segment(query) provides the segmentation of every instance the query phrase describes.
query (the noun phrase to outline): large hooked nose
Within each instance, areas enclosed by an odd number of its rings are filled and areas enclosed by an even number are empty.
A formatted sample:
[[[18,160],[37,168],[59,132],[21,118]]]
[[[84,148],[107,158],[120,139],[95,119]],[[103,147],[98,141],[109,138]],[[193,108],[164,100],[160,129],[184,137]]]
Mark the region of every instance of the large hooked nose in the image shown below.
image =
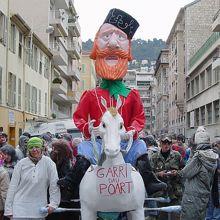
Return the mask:
[[[119,46],[117,38],[118,38],[116,33],[113,33],[110,38],[108,43],[108,47],[111,49],[119,49],[120,46]]]

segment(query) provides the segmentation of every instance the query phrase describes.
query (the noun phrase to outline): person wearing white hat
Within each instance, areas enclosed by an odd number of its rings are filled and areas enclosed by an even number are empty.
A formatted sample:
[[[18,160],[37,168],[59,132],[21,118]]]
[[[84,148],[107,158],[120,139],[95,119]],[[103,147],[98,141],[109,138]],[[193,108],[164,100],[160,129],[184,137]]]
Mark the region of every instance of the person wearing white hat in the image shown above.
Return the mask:
[[[210,137],[205,127],[203,126],[199,126],[195,134],[194,142],[197,145],[196,150],[192,158],[189,162],[179,174],[185,179],[185,185],[184,183],[185,189],[183,195],[182,201],[181,220],[187,220],[191,219],[196,220],[205,220],[206,210],[210,195],[213,181],[214,174],[217,167],[217,163],[218,155],[213,150],[210,143]]]

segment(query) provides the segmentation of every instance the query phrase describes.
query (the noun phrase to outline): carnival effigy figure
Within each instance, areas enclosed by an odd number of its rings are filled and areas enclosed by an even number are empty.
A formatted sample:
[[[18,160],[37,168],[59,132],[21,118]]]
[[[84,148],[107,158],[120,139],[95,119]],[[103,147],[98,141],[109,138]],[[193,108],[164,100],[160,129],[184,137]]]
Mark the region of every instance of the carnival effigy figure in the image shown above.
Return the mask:
[[[65,178],[59,180],[58,183],[61,187],[68,187],[73,189],[77,189],[80,183],[82,178],[90,165],[97,163],[101,156],[102,150],[102,135],[99,130],[100,119],[105,111],[102,102],[109,108],[116,107],[117,98],[120,97],[122,104],[119,111],[124,121],[124,126],[126,130],[121,136],[121,149],[125,151],[128,144],[128,140],[132,137],[133,141],[132,145],[128,153],[124,157],[125,162],[130,164],[139,170],[144,182],[146,190],[149,195],[166,188],[166,184],[157,179],[151,168],[148,157],[146,143],[142,140],[138,139],[138,133],[144,128],[145,122],[145,118],[143,106],[139,93],[136,89],[130,89],[125,86],[123,82],[123,77],[127,74],[128,62],[132,60],[131,53],[131,40],[135,32],[140,25],[133,17],[121,10],[115,8],[110,10],[104,22],[97,33],[94,42],[93,48],[90,57],[95,60],[95,67],[97,75],[102,79],[99,87],[84,92],[81,98],[77,108],[73,116],[74,123],[84,135],[85,140],[78,145],[78,155],[76,163],[74,167]],[[90,138],[93,133],[97,148],[94,152],[93,142]]]

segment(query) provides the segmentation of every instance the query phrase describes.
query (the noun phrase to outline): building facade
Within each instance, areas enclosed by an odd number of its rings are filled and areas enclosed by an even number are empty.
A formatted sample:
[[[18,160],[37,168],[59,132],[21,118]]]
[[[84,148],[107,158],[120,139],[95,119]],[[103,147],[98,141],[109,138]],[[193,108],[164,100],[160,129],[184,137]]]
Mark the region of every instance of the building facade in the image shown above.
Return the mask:
[[[11,0],[12,13],[18,13],[24,17],[28,24],[32,27],[32,31],[35,32],[50,50],[53,55],[52,70],[52,74],[51,81],[52,79],[50,98],[50,117],[57,118],[71,118],[74,111],[79,100],[77,92],[78,84],[80,79],[81,57],[81,49],[82,45],[80,37],[81,32],[77,13],[75,9],[73,0],[62,0],[58,1],[52,0],[32,0],[28,1],[24,0]],[[41,60],[41,57],[37,58]]]
[[[169,119],[168,121],[168,107],[169,103],[168,94],[168,79],[169,59],[169,50],[167,49],[163,49],[160,53],[157,60],[155,68],[155,77],[157,82],[156,91],[156,132],[157,136],[160,136],[161,134],[168,133],[169,129],[168,126]]]
[[[82,54],[82,61],[81,78],[79,92],[82,94],[84,91],[92,89],[96,87],[97,79],[96,75],[94,61],[88,56],[90,56],[90,52],[85,52],[85,50]]]
[[[197,0],[180,9],[180,10],[175,21],[168,38],[166,43],[169,49],[169,70],[168,77],[169,99],[169,133],[180,133],[185,134],[185,129],[186,99],[186,75],[188,68],[189,59],[202,45],[210,35],[211,31],[212,18],[216,12],[216,8],[217,0]]]
[[[1,62],[0,65],[0,111],[0,125],[1,129],[8,134],[8,142],[14,146],[18,143],[18,139],[24,129],[26,122],[29,121],[33,122],[36,120],[48,118],[49,114],[49,103],[51,66],[52,54],[39,38],[35,34],[31,33],[31,28],[26,23],[20,15],[7,13],[0,3],[0,23],[3,24],[0,35],[2,36],[0,43],[0,58]],[[37,62],[34,58],[37,54],[41,54],[42,58],[42,62]],[[47,61],[45,65],[42,64],[46,59]]]
[[[213,20],[214,20],[212,27],[213,31],[214,31],[208,39],[189,61],[189,68],[187,80],[187,92],[186,96],[187,110],[187,124],[186,128],[187,136],[192,136],[195,132],[198,126],[202,125],[206,127],[210,135],[212,140],[216,137],[220,135],[220,120],[219,116],[220,112],[219,108],[220,102],[220,39],[220,25],[219,12],[217,12]],[[218,8],[220,9],[220,5]]]

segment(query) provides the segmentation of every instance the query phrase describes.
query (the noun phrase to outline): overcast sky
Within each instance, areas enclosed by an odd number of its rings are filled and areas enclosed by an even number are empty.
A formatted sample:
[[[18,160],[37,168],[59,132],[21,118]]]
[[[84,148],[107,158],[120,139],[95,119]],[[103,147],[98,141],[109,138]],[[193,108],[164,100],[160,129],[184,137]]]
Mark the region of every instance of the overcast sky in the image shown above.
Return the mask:
[[[81,35],[83,42],[91,38],[93,40],[96,32],[101,24],[102,24],[110,9],[114,8],[118,8],[125,11],[130,14],[139,22],[140,26],[136,33],[134,37],[137,39],[138,38],[145,40],[156,38],[166,40],[173,25],[180,8],[194,1],[195,0],[75,0],[75,7],[77,12],[79,16],[79,21],[81,28]]]

